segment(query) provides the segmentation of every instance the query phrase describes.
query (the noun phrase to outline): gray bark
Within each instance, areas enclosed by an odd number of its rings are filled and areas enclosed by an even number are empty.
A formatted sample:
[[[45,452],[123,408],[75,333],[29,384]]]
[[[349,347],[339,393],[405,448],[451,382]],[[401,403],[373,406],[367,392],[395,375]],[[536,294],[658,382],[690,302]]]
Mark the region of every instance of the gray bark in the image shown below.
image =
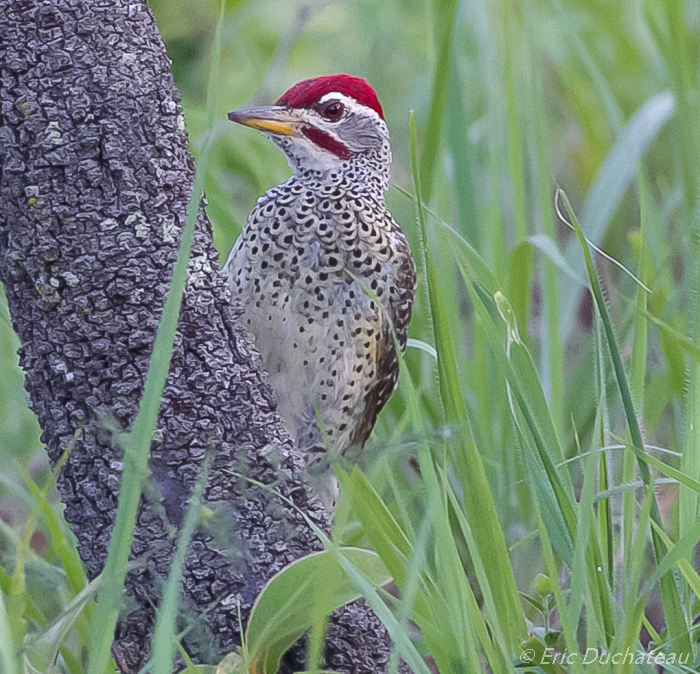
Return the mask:
[[[85,425],[60,476],[59,491],[90,578],[101,572],[110,540],[121,475],[119,433],[130,429],[136,415],[156,331],[177,252],[194,175],[181,108],[165,51],[149,8],[140,0],[0,0],[0,279],[4,284],[14,326],[22,342],[21,357],[32,408],[38,416],[51,463],[55,464],[79,426]],[[149,639],[162,578],[167,574],[173,550],[172,528],[177,526],[205,449],[213,442],[216,452],[206,492],[206,504],[214,513],[207,528],[200,527],[192,543],[183,582],[184,621],[195,623],[184,642],[195,661],[213,662],[240,643],[235,602],[239,598],[245,618],[264,582],[291,561],[322,547],[302,517],[264,491],[233,479],[224,469],[231,468],[278,489],[322,526],[328,526],[318,501],[306,485],[302,461],[275,414],[274,399],[229,298],[203,208],[199,220],[175,349],[150,460],[151,480],[142,501],[131,556],[146,559],[144,567],[127,576],[128,612],[118,625],[113,652],[122,672],[136,671],[148,657]],[[390,648],[385,630],[365,605],[359,602],[334,617],[328,639],[328,666],[345,672],[372,673],[383,670]],[[299,666],[299,648],[287,659],[289,672]]]

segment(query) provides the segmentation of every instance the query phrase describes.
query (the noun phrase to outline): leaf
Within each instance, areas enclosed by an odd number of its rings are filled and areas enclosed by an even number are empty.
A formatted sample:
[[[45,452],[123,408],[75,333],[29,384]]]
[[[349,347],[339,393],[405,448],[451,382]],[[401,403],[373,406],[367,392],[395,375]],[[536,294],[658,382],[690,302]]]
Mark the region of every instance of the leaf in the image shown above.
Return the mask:
[[[595,241],[600,239],[606,225],[612,217],[625,191],[637,173],[637,164],[661,129],[669,120],[675,111],[675,99],[670,91],[663,91],[646,101],[632,117],[613,148],[604,161],[593,184],[584,201],[581,218],[586,235]]]
[[[101,584],[102,576],[98,576],[75,597],[49,627],[39,634],[28,637],[25,641],[25,655],[32,665],[40,671],[44,671],[53,666],[66,636],[82,613],[85,608],[90,602]]]
[[[252,610],[246,632],[246,645],[250,656],[251,670],[261,674],[275,674],[278,670],[281,657],[303,634],[312,625],[314,613],[328,614],[360,597],[360,593],[341,566],[341,557],[352,565],[375,587],[382,586],[391,580],[391,576],[377,554],[371,551],[355,548],[341,548],[312,554],[298,560],[286,567],[269,581],[258,597]]]

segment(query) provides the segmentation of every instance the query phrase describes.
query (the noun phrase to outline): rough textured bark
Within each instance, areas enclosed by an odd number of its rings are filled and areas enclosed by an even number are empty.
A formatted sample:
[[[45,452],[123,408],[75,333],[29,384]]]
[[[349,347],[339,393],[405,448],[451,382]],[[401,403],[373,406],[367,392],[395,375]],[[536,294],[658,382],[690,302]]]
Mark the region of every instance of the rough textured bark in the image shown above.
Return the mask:
[[[59,490],[90,577],[99,573],[107,556],[122,467],[118,436],[133,424],[178,245],[194,175],[181,108],[164,48],[145,2],[134,0],[0,0],[0,280],[4,283],[14,325],[22,341],[21,357],[32,407],[39,419],[50,460],[55,463],[80,425],[85,425],[60,477]],[[184,606],[197,620],[185,643],[195,660],[212,662],[239,643],[236,599],[246,615],[264,582],[292,560],[321,547],[302,517],[264,491],[234,480],[224,469],[231,468],[277,488],[322,525],[326,525],[321,506],[305,485],[303,463],[275,414],[273,397],[257,365],[255,351],[239,326],[218,263],[205,214],[201,210],[174,354],[151,456],[152,478],[142,503],[131,555],[147,559],[144,568],[127,576],[130,610],[118,628],[113,652],[122,671],[136,671],[148,656],[149,635],[160,582],[168,570],[173,549],[172,526],[177,526],[205,449],[213,443],[216,450],[205,499],[214,514],[208,527],[196,532],[184,577]],[[388,637],[376,617],[360,602],[334,617],[328,643],[328,665],[343,672],[380,672],[388,658]]]

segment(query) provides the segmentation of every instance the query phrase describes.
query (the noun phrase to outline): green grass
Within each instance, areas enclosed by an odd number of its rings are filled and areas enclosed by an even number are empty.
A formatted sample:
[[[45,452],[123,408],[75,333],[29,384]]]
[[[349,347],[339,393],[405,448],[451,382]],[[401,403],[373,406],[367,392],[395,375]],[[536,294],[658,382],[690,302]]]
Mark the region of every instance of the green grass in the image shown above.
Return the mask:
[[[366,464],[340,472],[343,496],[332,540],[325,541],[333,568],[312,559],[271,585],[236,666],[258,656],[272,669],[290,624],[312,627],[312,661],[317,662],[325,607],[364,593],[393,636],[392,674],[403,657],[420,673],[433,665],[442,673],[529,671],[518,659],[529,648],[540,661],[548,648],[582,654],[577,662],[542,664],[539,671],[653,673],[643,654],[652,649],[676,656],[669,673],[698,670],[700,463],[700,248],[698,244],[700,169],[700,13],[693,2],[641,0],[611,3],[576,0],[399,1],[314,4],[304,18],[299,5],[279,0],[227,2],[220,26],[221,59],[214,58],[218,1],[152,0],[183,96],[189,130],[221,255],[225,257],[257,195],[289,175],[283,156],[259,135],[227,125],[225,113],[247,102],[270,102],[298,79],[345,71],[367,77],[379,93],[392,134],[395,164],[388,204],[408,234],[419,268],[419,289],[410,335],[414,343],[402,360],[399,390],[381,416],[366,450]],[[0,301],[0,425],[0,662],[7,673],[43,667],[58,654],[58,672],[104,672],[114,604],[94,608],[70,533],[62,519],[33,418],[26,408],[6,306]],[[169,583],[170,608],[159,621],[159,671],[164,671],[175,644],[172,623],[179,572],[175,567]],[[299,569],[320,592],[303,620],[288,608]],[[102,580],[118,594],[131,535],[125,525],[114,549],[122,555]],[[580,662],[587,648],[634,654],[634,663]],[[393,598],[381,586],[385,568],[401,594]],[[147,449],[152,419],[141,432],[141,459]],[[123,498],[134,505],[142,472]],[[160,392],[156,385],[145,399],[156,411]],[[616,265],[584,243],[584,237],[618,261]],[[375,551],[377,557],[347,552],[357,547]],[[216,102],[207,92],[207,81],[217,83]],[[168,349],[159,361],[162,381]]]

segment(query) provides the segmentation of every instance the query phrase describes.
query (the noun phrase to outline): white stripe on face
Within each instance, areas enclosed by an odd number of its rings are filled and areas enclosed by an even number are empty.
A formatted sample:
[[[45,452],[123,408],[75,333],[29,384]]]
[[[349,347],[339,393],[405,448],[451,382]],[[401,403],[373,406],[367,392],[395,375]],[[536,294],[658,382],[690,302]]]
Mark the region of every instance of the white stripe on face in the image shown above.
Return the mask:
[[[342,102],[348,110],[365,115],[371,114],[375,116],[378,121],[383,121],[378,113],[374,109],[359,103],[356,99],[338,92],[329,92],[319,99],[318,103],[321,104],[325,103],[331,100],[337,100]]]

